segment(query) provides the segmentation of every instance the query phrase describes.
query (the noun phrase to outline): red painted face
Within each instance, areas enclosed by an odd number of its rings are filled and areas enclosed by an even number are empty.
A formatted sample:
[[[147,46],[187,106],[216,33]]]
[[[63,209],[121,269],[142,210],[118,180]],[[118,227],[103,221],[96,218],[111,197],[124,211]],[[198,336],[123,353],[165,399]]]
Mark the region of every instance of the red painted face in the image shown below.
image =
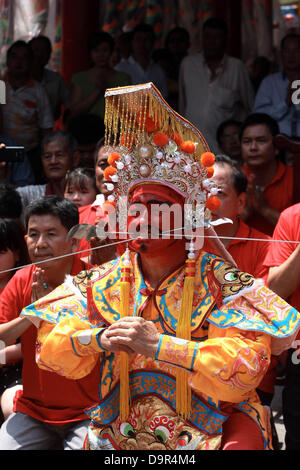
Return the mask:
[[[184,202],[183,197],[171,189],[165,186],[154,184],[145,184],[135,188],[129,198],[129,206],[127,227],[129,234],[129,238],[137,237],[129,243],[130,248],[134,251],[141,253],[155,255],[161,255],[174,250],[174,256],[177,250],[185,249],[185,239],[180,237],[184,230],[175,230],[182,228],[184,223]]]

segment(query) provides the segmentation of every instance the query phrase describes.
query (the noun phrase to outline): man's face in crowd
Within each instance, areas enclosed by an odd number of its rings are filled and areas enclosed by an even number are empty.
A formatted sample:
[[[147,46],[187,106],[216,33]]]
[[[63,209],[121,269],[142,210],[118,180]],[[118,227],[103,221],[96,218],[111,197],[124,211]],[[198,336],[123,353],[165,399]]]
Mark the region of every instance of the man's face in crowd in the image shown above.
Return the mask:
[[[106,185],[104,181],[104,171],[107,166],[108,166],[107,159],[112,150],[110,147],[107,148],[103,146],[99,149],[97,159],[95,167],[96,185],[100,194],[102,194],[106,195],[110,193],[107,189]]]
[[[289,38],[285,40],[283,48],[281,52],[282,64],[284,70],[288,72],[288,71],[292,71],[297,70],[300,68],[300,39],[294,38]]]
[[[229,218],[234,222],[237,218],[242,212],[245,206],[246,194],[242,192],[239,196],[235,188],[234,188],[232,176],[232,169],[228,164],[224,163],[220,164],[216,163],[214,166],[214,174],[212,180],[218,187],[219,191],[218,196],[221,202],[220,208],[216,211],[212,213],[212,220],[216,220],[220,218]]]
[[[82,167],[93,168],[94,168],[94,156],[97,143],[90,143],[88,144],[80,144],[78,145],[76,154],[78,154],[79,160],[78,166]]]
[[[241,141],[242,157],[245,162],[250,166],[257,166],[264,165],[276,160],[276,154],[279,152],[275,149],[273,136],[270,131],[267,125],[263,124],[259,124],[246,127],[243,133]]]
[[[66,140],[60,138],[55,140],[54,140],[49,143],[44,145],[44,151],[42,155],[42,162],[46,178],[51,181],[52,180],[61,180],[65,177],[67,172],[73,168],[73,156],[71,151],[67,144]]]
[[[152,34],[148,32],[140,31],[135,33],[132,42],[132,47],[133,55],[136,57],[140,57],[142,56],[148,58],[150,55],[152,51],[154,43]]]
[[[25,75],[29,74],[30,70],[31,62],[30,56],[28,51],[25,47],[19,46],[21,47],[14,47],[11,51],[7,60],[7,64],[8,72],[12,75],[16,77],[20,76],[21,77]]]
[[[48,215],[32,215],[29,219],[27,233],[25,237],[30,258],[33,263],[37,263],[45,260],[54,258],[63,255],[75,252],[79,243],[74,239],[66,240],[68,231],[62,224],[59,218],[50,214]],[[63,258],[43,263],[39,266],[43,269],[52,268],[57,265],[58,270],[60,265],[64,265],[67,261]]]
[[[203,32],[203,48],[204,54],[206,59],[222,59],[225,52],[226,44],[226,35],[221,29],[206,27]]]
[[[238,126],[234,124],[229,124],[231,125],[226,126],[220,138],[220,147],[223,153],[229,156],[235,160],[239,160],[241,156],[241,147],[239,135],[239,130],[240,130]]]
[[[111,55],[112,55],[112,51],[108,42],[103,42],[99,44],[91,51],[91,58],[93,63],[96,67],[103,68],[107,67],[110,61]]]
[[[189,41],[185,34],[179,31],[174,31],[169,37],[167,46],[168,50],[172,52],[174,55],[179,54],[180,56],[184,56],[187,52],[189,48]]]
[[[51,53],[49,53],[49,50],[44,40],[39,40],[38,38],[34,40],[33,40],[31,44],[32,51],[33,51],[34,58],[34,62],[44,67],[49,63]]]

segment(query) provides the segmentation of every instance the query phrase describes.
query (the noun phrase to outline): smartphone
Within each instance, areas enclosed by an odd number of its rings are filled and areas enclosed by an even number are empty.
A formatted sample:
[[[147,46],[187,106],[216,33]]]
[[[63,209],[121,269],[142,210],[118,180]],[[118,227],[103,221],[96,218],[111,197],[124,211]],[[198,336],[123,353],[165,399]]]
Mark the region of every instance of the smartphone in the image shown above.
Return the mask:
[[[20,162],[24,161],[25,148],[24,147],[14,146],[7,146],[3,148],[0,148],[0,163],[1,161],[10,162]]]

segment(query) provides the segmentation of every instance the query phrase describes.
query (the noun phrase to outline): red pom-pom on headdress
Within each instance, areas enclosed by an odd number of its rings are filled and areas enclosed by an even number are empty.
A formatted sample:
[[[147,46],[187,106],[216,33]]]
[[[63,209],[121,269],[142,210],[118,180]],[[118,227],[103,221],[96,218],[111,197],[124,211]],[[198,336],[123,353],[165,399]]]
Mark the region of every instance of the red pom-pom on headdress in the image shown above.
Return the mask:
[[[108,164],[112,166],[115,166],[115,162],[121,159],[122,158],[120,154],[116,152],[112,152],[112,154],[111,152],[107,159]]]
[[[211,196],[207,198],[206,202],[206,206],[209,210],[213,212],[219,209],[221,204],[221,203],[220,199],[216,196]]]
[[[157,132],[157,133],[153,135],[153,141],[155,145],[162,147],[168,144],[169,140],[168,136],[165,133],[161,132]]]
[[[206,167],[207,174],[207,178],[212,178],[212,177],[214,174],[214,168],[212,167]]]
[[[111,181],[111,176],[113,176],[116,172],[116,168],[112,166],[109,166],[105,168],[103,174],[105,180],[110,181]]]
[[[214,165],[215,161],[215,156],[213,153],[209,152],[206,152],[201,155],[201,163],[206,167],[211,167]]]
[[[194,142],[188,140],[181,143],[181,150],[186,153],[190,154],[194,153],[196,147]]]

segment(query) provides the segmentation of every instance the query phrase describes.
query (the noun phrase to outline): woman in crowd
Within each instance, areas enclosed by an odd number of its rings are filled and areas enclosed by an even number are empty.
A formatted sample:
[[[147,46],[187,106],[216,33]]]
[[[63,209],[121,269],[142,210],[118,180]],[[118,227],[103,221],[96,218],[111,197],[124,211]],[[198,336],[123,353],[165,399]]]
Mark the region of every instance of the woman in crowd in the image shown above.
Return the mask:
[[[131,81],[130,77],[125,73],[114,70],[112,64],[111,59],[115,45],[114,40],[107,32],[99,32],[94,34],[88,39],[87,46],[92,64],[90,69],[74,74],[71,80],[72,89],[71,104],[71,113],[70,117],[83,113],[89,112],[98,115],[104,119],[104,112],[105,108],[104,101],[104,93],[107,88],[130,85]]]

